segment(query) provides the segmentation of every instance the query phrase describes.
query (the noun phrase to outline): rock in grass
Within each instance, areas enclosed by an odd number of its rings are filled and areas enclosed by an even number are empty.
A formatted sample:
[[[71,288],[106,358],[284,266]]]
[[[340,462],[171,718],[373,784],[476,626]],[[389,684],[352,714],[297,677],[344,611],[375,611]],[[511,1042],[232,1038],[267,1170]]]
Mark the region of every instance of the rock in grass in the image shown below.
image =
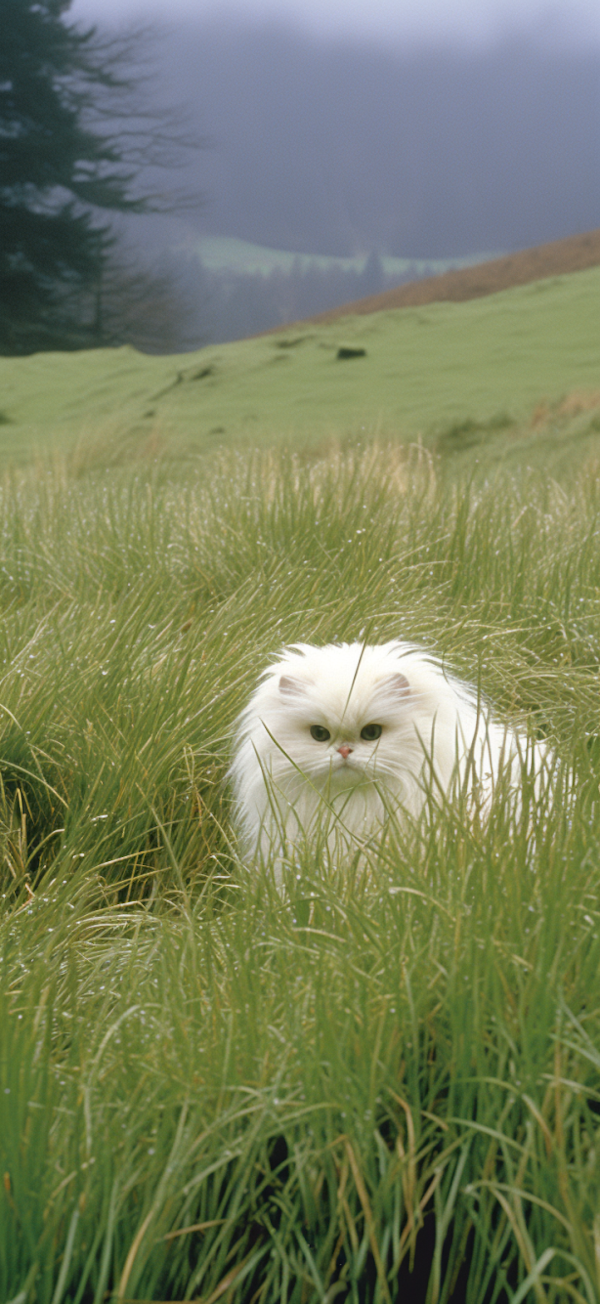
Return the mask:
[[[365,348],[361,347],[345,346],[340,346],[337,351],[336,356],[337,360],[344,360],[357,358],[366,356],[367,352]]]

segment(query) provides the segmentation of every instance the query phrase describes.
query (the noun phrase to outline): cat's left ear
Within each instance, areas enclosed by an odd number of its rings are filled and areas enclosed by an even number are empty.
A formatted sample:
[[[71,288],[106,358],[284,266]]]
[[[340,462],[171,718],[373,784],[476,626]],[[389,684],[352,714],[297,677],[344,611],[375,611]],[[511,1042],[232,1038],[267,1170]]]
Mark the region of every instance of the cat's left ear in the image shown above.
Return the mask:
[[[279,689],[281,693],[287,696],[297,696],[306,694],[307,688],[307,684],[291,676],[281,676],[279,680]]]

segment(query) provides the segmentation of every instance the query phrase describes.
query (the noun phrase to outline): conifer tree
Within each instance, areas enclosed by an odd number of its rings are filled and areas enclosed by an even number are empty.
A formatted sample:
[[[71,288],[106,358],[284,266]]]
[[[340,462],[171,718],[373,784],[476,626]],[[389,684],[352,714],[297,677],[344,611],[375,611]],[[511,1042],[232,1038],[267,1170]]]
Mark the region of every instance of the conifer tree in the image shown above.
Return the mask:
[[[164,116],[144,113],[133,93],[140,85],[130,73],[136,50],[135,38],[102,40],[95,28],[82,29],[64,19],[72,0],[2,0],[2,38],[0,44],[0,353],[16,355],[51,348],[77,348],[94,343],[92,322],[87,328],[81,319],[82,294],[99,284],[113,242],[106,214],[141,212],[154,208],[152,199],[139,193],[138,177],[145,164],[163,161],[173,142],[172,127]],[[131,125],[122,128],[128,107]]]

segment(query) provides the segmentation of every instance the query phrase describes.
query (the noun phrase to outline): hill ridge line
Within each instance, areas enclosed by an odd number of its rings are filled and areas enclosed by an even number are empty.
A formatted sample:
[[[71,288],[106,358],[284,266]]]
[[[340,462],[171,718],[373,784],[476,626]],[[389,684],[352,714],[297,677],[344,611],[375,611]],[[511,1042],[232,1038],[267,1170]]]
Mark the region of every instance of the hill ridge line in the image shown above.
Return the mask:
[[[348,303],[311,317],[280,325],[259,335],[267,335],[305,326],[327,324],[341,318],[368,314],[405,307],[416,307],[437,302],[463,302],[543,279],[583,271],[600,264],[600,227],[592,231],[536,246],[481,263],[404,284],[381,293]]]

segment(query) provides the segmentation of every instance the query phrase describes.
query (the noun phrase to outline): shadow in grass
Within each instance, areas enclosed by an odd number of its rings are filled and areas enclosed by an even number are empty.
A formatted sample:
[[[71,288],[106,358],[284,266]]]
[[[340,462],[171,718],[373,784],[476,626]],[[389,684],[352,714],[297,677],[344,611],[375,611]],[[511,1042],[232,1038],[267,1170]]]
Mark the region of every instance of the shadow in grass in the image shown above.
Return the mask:
[[[473,1296],[473,1282],[469,1290],[476,1231],[467,1220],[457,1248],[456,1233],[449,1229],[440,1251],[437,1241],[439,1233],[434,1210],[425,1213],[411,1250],[406,1245],[404,1256],[393,1278],[393,1250],[377,1262],[370,1249],[360,1257],[362,1265],[358,1271],[347,1241],[338,1240],[326,1276],[326,1299],[355,1304],[407,1304],[429,1304],[432,1299],[442,1298],[445,1304],[467,1304]],[[241,1219],[231,1230],[230,1241],[241,1250],[241,1262],[258,1251],[258,1262],[237,1288],[231,1278],[231,1304],[279,1303],[278,1288],[273,1279],[270,1246],[288,1238],[287,1254],[288,1266],[305,1284],[288,1281],[289,1299],[311,1300],[309,1260],[318,1263],[323,1251],[324,1226],[311,1226],[306,1216],[290,1244],[286,1187],[292,1175],[294,1156],[284,1133],[272,1136],[258,1166],[258,1179],[253,1217]],[[492,1272],[489,1281],[479,1282],[479,1304],[508,1304],[519,1284],[518,1261],[508,1250],[501,1267],[502,1281]],[[189,1235],[186,1248],[188,1280],[207,1252],[206,1233]],[[213,1179],[222,1193],[227,1186],[234,1192],[240,1177],[234,1162]],[[166,1277],[155,1286],[156,1298],[167,1300],[174,1285],[169,1267]],[[320,1189],[320,1204],[335,1208],[336,1191],[329,1191],[326,1178]],[[497,1230],[495,1218],[488,1229],[491,1239]]]
[[[486,421],[481,422],[469,418],[453,423],[438,434],[435,448],[438,453],[449,453],[474,447],[484,442],[487,436],[506,430],[516,425],[515,419],[505,412],[499,412]]]

